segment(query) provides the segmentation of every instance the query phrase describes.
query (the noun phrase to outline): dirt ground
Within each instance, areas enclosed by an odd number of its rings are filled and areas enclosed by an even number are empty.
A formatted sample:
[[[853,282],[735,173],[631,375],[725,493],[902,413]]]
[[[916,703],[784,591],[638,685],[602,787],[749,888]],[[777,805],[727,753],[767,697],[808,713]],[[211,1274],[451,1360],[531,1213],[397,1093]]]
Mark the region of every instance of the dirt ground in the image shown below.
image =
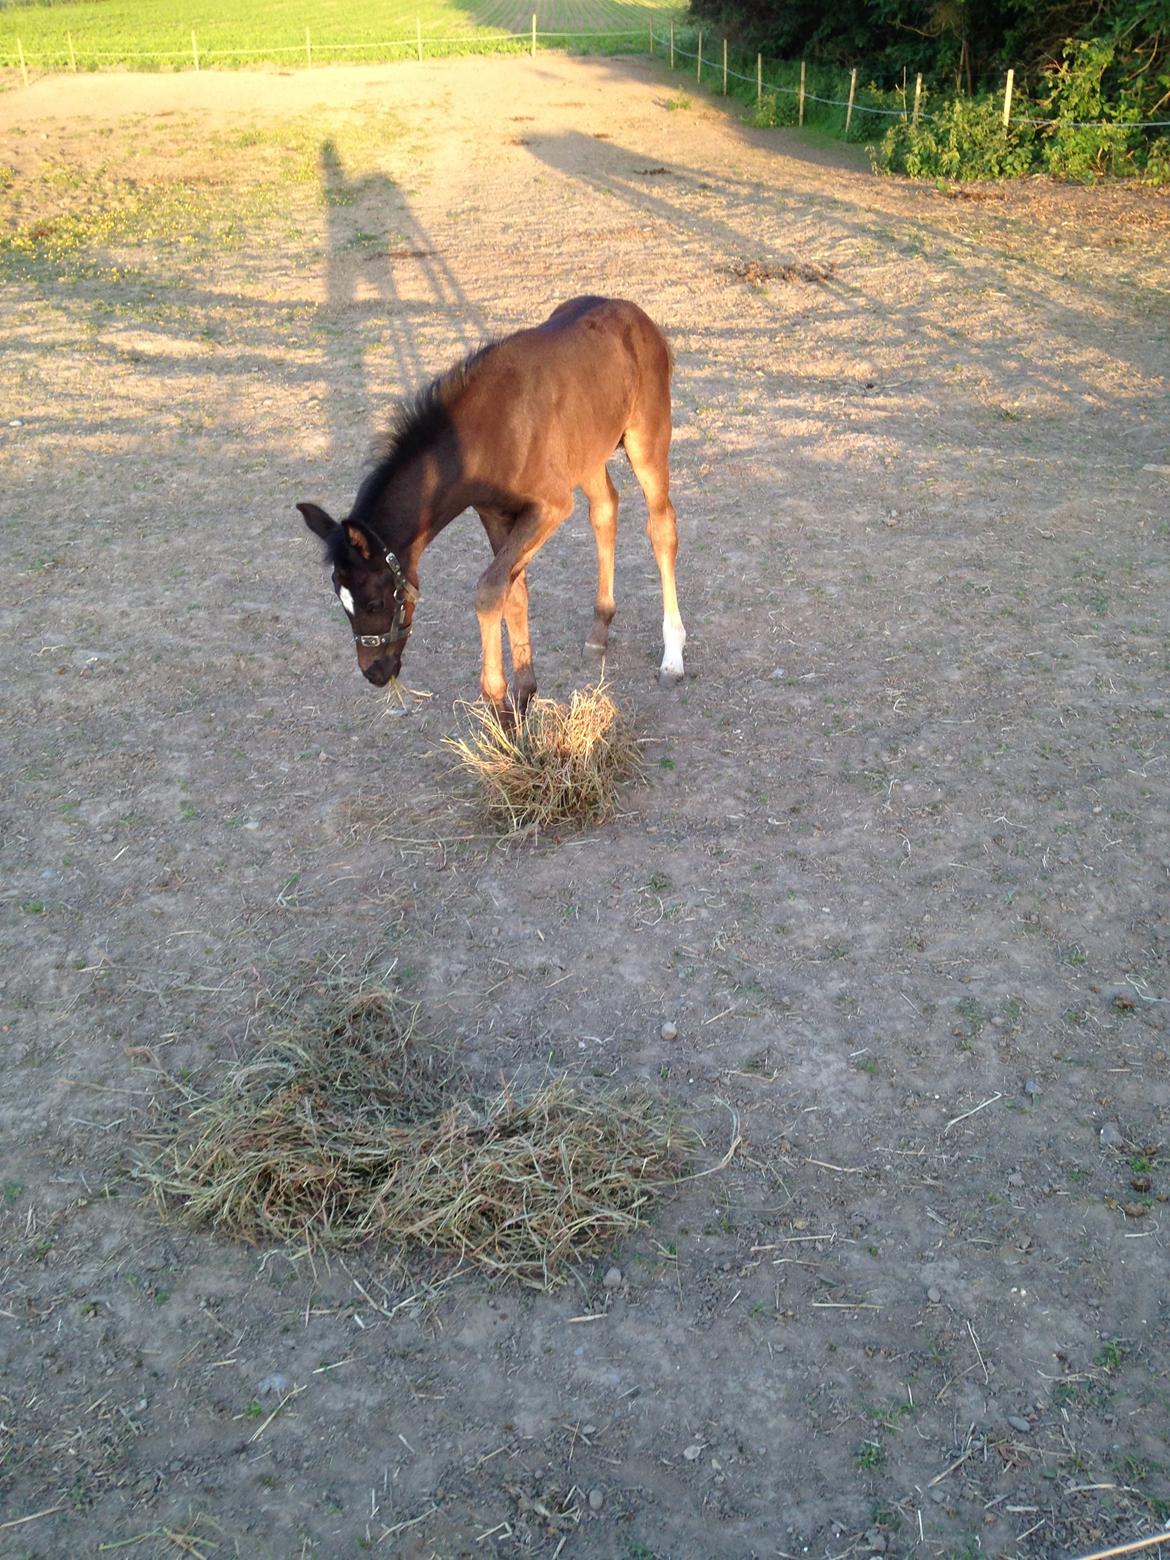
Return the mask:
[[[0,96],[7,232],[24,226],[32,258],[6,255],[3,380],[4,1084],[0,1112],[0,1555],[401,1556],[1067,1556],[1151,1535],[1170,1522],[1168,871],[1170,204],[1136,189],[917,187],[872,176],[859,150],[745,127],[653,61],[540,57],[298,72],[55,79]],[[474,583],[489,554],[474,516],[454,523],[427,555],[406,680],[434,696],[395,721],[363,681],[297,499],[344,511],[393,400],[475,346],[584,291],[632,296],[669,331],[677,356],[674,475],[689,678],[672,694],[655,689],[661,609],[640,496],[625,465],[610,684],[645,736],[649,775],[619,822],[587,837],[499,849],[440,743],[478,686]],[[426,1303],[444,1268],[369,1250],[326,1267],[162,1224],[132,1175],[131,1147],[161,1091],[150,1062],[207,1083],[264,1039],[266,992],[336,960],[386,969],[485,1082],[560,1074],[642,1085],[704,1133],[699,1169],[744,1137],[730,1168],[679,1187],[641,1236],[549,1296],[463,1275]],[[542,692],[563,696],[593,673],[580,659],[593,591],[592,540],[581,506],[531,571],[534,642]]]

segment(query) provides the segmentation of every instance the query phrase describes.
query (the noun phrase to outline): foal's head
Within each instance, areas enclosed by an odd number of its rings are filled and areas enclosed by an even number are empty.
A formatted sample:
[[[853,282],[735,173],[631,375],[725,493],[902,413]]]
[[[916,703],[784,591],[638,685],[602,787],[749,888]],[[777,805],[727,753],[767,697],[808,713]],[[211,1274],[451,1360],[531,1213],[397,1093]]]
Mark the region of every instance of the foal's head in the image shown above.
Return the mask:
[[[297,504],[309,529],[326,543],[326,559],[332,566],[332,585],[348,616],[360,670],[369,681],[380,688],[399,675],[404,648],[410,632],[418,591],[406,578],[398,559],[363,525],[352,520],[336,523],[324,510],[311,503]]]

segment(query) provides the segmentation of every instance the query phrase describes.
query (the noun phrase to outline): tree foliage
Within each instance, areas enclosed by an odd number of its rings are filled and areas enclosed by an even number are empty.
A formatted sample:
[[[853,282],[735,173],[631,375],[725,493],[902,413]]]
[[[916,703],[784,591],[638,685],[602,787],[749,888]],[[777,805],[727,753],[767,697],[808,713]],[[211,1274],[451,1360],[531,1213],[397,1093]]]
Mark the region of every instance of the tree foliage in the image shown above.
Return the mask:
[[[1170,0],[841,0],[829,7],[820,0],[690,0],[692,18],[704,24],[716,24],[744,47],[778,58],[798,58],[861,69],[865,77],[890,81],[922,72],[929,82],[972,91],[1000,83],[1005,69],[1014,68],[1021,87],[1035,86],[1066,63],[1066,44],[1095,41],[1112,50],[1099,84],[1103,101],[1112,101],[1124,92],[1139,102],[1142,115],[1149,118],[1170,104]]]

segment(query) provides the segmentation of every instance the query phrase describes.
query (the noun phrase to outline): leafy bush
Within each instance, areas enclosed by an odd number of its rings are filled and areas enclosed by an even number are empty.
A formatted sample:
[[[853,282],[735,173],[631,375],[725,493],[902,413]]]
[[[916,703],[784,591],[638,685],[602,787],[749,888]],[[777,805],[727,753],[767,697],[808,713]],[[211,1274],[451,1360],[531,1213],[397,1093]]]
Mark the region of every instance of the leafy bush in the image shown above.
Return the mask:
[[[1158,184],[1170,184],[1170,136],[1163,135],[1148,142],[1142,176],[1148,182]]]
[[[939,110],[934,117],[915,126],[908,121],[895,122],[876,147],[871,148],[871,158],[876,171],[904,173],[915,178],[983,179],[1016,176],[1030,172],[1034,161],[1034,134],[1029,126],[1002,126],[1002,104],[990,98],[971,99],[956,98]]]
[[[903,120],[894,124],[870,154],[877,171],[904,173],[915,178],[983,179],[1016,176],[1037,172],[1080,182],[1136,175],[1151,183],[1170,184],[1170,137],[1152,135],[1140,125],[1145,110],[1138,87],[1115,78],[1115,46],[1106,40],[1067,40],[1061,61],[1045,72],[1042,91],[1033,104],[1018,96],[1008,128],[1002,124],[1002,99],[998,94],[953,100],[916,127]]]
[[[1145,138],[1136,124],[1142,117],[1141,107],[1134,93],[1122,86],[1116,100],[1108,101],[1104,79],[1115,61],[1115,48],[1111,42],[1095,39],[1066,42],[1061,62],[1046,72],[1049,95],[1039,100],[1041,117],[1061,122],[1043,128],[1040,150],[1041,166],[1053,175],[1087,183],[1101,177],[1134,175],[1145,160]]]
[[[759,101],[753,104],[746,117],[746,123],[756,128],[769,128],[794,125],[798,122],[798,104],[796,99],[788,94],[781,94],[773,90],[764,92]]]

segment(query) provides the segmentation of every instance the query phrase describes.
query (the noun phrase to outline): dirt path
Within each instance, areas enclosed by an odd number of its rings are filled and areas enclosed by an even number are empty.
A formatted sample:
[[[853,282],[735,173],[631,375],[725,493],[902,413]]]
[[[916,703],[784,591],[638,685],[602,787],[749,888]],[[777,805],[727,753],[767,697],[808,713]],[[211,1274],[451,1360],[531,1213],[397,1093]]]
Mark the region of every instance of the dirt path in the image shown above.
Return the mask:
[[[1167,629],[1170,460],[1166,432],[1170,205],[1145,193],[1052,187],[946,191],[873,179],[857,152],[749,130],[649,62],[539,58],[279,74],[80,78],[0,97],[6,220],[32,258],[5,251],[4,869],[0,1555],[173,1554],[292,1556],[1063,1556],[1146,1535],[1170,1517],[1167,1213]],[[438,746],[477,679],[473,585],[488,553],[471,518],[450,527],[428,556],[407,678],[435,697],[399,722],[361,682],[298,498],[344,509],[389,403],[461,353],[583,291],[631,295],[670,331],[677,355],[675,482],[690,678],[676,695],[656,692],[660,605],[637,492],[626,468],[610,680],[645,732],[651,777],[620,823],[590,838],[503,852],[481,837],[471,797]],[[387,967],[484,1080],[559,1071],[651,1086],[703,1129],[714,1160],[737,1120],[745,1142],[731,1170],[682,1188],[641,1240],[614,1254],[620,1287],[587,1272],[550,1298],[461,1279],[428,1309],[374,1252],[327,1270],[160,1226],[127,1172],[128,1143],[158,1090],[146,1059],[207,1079],[264,1034],[263,993],[340,957]],[[592,543],[578,513],[532,570],[534,645],[543,692],[575,687],[593,580]]]

